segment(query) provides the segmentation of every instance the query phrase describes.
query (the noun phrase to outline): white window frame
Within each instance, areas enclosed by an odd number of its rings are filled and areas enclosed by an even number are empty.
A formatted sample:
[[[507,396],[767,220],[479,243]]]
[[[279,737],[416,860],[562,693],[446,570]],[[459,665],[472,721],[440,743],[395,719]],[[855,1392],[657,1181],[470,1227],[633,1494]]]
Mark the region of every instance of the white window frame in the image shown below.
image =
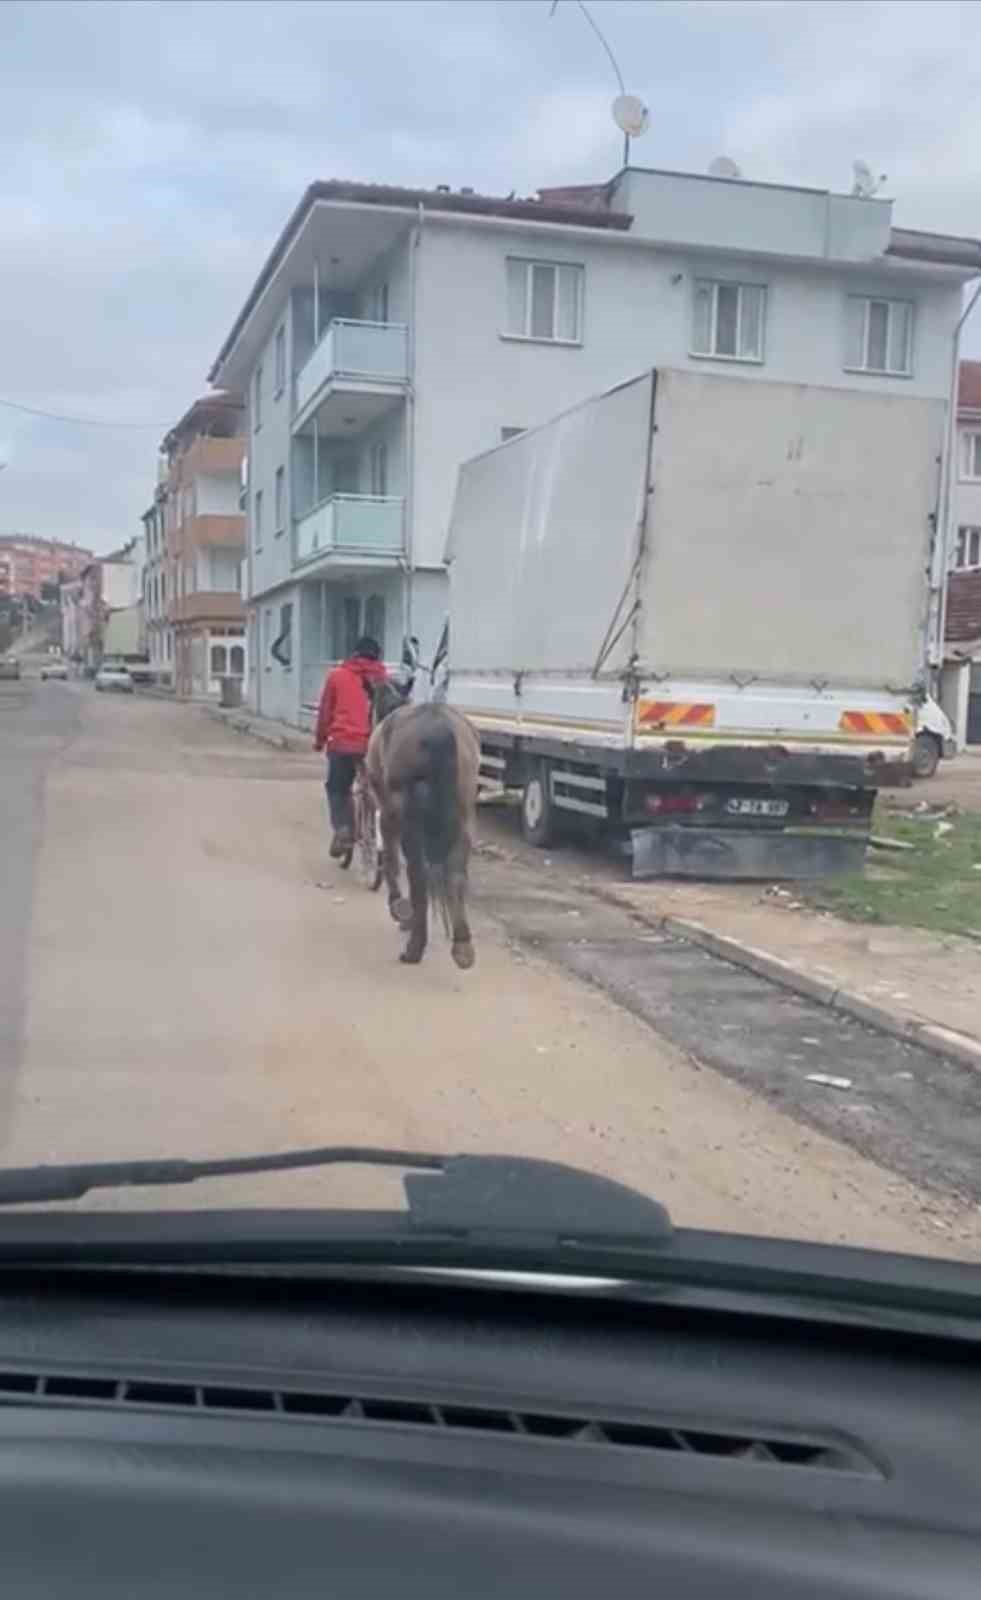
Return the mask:
[[[286,521],[286,500],[285,467],[281,465],[276,468],[274,479],[274,533],[277,538],[284,533]]]
[[[508,255],[505,264],[506,325],[502,337],[507,339],[577,348],[583,344],[585,267],[583,263],[539,258],[530,258]],[[531,333],[534,272],[535,268],[547,268],[558,272],[564,270],[575,274],[576,294],[575,307],[576,332],[573,338],[560,337],[556,332],[560,299],[557,276],[552,308],[552,335]],[[523,267],[525,275],[523,328],[519,332],[508,325],[510,313],[510,292],[509,277],[513,266]]]
[[[960,450],[960,480],[966,482],[981,482],[981,430],[966,430],[961,433]]]
[[[732,362],[747,365],[761,365],[765,364],[768,286],[764,283],[747,279],[713,278],[698,276],[693,279],[691,309],[689,354],[693,359]],[[720,288],[738,290],[736,337],[737,353],[718,351],[718,292]],[[743,292],[751,289],[761,297],[759,332],[759,349],[757,354],[739,354],[743,322]],[[695,335],[697,316],[696,307],[698,293],[705,288],[712,291],[709,338],[711,348],[703,350],[696,348]]]
[[[981,526],[974,524],[960,524],[957,529],[954,548],[951,554],[951,570],[955,572],[975,571],[981,569]]]
[[[284,391],[286,380],[286,328],[284,323],[277,329],[274,339],[274,399],[278,400]]]
[[[849,335],[847,317],[850,306],[859,302],[863,307],[862,342],[863,361],[857,365],[850,361],[846,350],[845,371],[875,377],[890,377],[909,378],[913,376],[913,354],[916,325],[916,306],[913,300],[893,296],[873,294],[848,295],[846,306],[846,341]],[[888,314],[885,345],[887,362],[892,341],[891,337],[893,308],[901,305],[908,313],[906,363],[904,368],[869,366],[868,360],[870,308],[874,304],[881,304],[887,306]]]
[[[258,433],[262,426],[262,397],[263,375],[263,363],[259,362],[255,370],[253,384],[253,409],[252,413],[253,431]]]

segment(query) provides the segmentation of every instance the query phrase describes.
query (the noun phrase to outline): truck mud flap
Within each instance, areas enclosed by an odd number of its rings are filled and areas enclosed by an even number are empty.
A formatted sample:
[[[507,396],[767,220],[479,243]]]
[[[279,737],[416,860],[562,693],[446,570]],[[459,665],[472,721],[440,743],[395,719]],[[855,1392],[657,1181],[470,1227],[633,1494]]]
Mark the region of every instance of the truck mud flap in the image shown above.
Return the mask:
[[[819,879],[862,869],[867,841],[864,835],[853,836],[701,829],[669,828],[631,830],[632,875],[636,880],[671,876],[715,880]]]

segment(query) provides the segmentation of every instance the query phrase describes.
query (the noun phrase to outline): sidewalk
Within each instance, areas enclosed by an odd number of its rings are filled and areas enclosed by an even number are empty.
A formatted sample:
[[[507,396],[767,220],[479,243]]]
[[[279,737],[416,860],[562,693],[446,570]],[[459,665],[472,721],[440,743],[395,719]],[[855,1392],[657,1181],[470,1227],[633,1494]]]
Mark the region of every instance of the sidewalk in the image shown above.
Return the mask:
[[[309,754],[314,759],[323,760],[314,754],[312,736],[293,725],[254,715],[245,708],[228,710],[213,704],[204,704],[201,708],[207,716],[223,723],[235,731],[252,737],[280,750]]]
[[[649,924],[704,945],[715,953],[891,1033],[981,1070],[981,944],[957,937],[908,928],[851,923],[800,905],[791,886],[660,883],[605,885],[602,892]]]

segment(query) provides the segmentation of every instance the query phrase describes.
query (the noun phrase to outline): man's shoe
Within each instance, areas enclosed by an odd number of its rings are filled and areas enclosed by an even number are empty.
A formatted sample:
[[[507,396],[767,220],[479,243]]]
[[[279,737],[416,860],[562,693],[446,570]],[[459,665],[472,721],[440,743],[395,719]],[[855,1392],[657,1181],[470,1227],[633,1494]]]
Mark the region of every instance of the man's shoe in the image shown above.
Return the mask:
[[[328,852],[331,859],[340,859],[353,848],[353,837],[347,830],[338,830],[334,835]]]

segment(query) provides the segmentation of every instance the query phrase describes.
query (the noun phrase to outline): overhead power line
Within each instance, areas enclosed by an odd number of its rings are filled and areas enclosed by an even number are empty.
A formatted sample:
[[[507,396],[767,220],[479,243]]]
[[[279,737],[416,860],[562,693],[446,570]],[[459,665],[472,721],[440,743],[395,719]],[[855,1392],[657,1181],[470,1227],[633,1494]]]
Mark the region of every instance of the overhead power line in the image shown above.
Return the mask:
[[[162,431],[166,432],[172,424],[157,422],[136,422],[77,416],[55,413],[0,397],[0,406],[17,412],[47,420],[81,426],[116,429],[136,429]]]

